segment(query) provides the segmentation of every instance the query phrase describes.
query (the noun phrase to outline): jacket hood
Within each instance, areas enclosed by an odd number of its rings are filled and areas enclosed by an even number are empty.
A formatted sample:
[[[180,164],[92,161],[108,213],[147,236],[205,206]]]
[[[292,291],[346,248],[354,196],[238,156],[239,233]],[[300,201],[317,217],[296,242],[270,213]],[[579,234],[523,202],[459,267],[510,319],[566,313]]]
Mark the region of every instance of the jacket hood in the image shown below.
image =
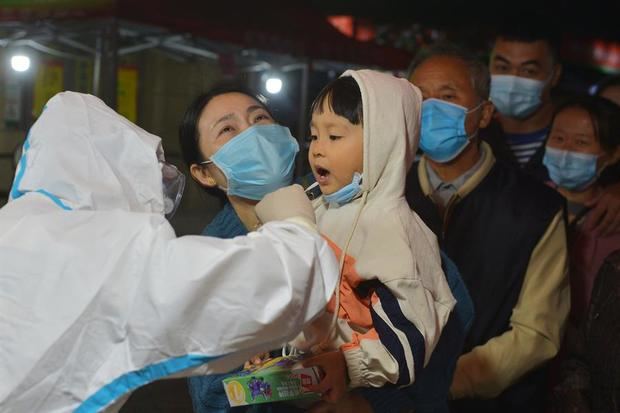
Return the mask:
[[[115,112],[94,96],[71,92],[62,92],[50,99],[39,118],[29,131],[10,194],[10,201],[29,193],[37,192],[49,198],[64,209],[92,210],[103,210],[120,209],[129,211],[163,213],[162,173],[158,161],[164,161],[160,138],[143,130]]]
[[[353,71],[345,71],[344,76],[351,76],[358,83],[361,93],[363,108],[363,128],[364,150],[362,190],[371,192],[370,197],[394,198],[403,196],[407,171],[413,163],[418,144],[422,97],[420,91],[407,80],[372,70]]]

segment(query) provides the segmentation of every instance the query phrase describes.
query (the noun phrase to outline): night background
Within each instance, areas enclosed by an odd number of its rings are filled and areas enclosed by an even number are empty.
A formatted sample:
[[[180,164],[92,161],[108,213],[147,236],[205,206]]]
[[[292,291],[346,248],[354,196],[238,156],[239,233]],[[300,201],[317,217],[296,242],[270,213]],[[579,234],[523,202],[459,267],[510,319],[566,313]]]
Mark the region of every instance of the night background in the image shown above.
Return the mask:
[[[605,76],[620,73],[620,1],[498,1],[430,0],[388,1],[357,0],[259,1],[125,0],[0,0],[0,186],[0,206],[6,202],[14,174],[15,160],[28,129],[36,119],[45,101],[62,90],[73,90],[95,94],[132,121],[163,139],[167,158],[183,169],[177,138],[177,128],[183,112],[193,97],[223,79],[236,79],[264,93],[280,122],[289,127],[300,142],[305,142],[309,104],[325,84],[349,68],[371,67],[404,76],[411,60],[420,49],[441,40],[457,42],[474,50],[483,59],[487,58],[494,35],[508,25],[544,27],[557,41],[565,70],[557,93],[585,92]],[[152,384],[137,392],[122,412],[192,412],[184,379]],[[189,182],[185,198],[173,224],[178,234],[197,233],[219,208],[218,203]],[[29,56],[30,68],[17,73],[8,63],[15,54]],[[272,94],[265,89],[267,78],[281,79],[281,90]],[[301,155],[297,173],[307,171],[305,157]]]

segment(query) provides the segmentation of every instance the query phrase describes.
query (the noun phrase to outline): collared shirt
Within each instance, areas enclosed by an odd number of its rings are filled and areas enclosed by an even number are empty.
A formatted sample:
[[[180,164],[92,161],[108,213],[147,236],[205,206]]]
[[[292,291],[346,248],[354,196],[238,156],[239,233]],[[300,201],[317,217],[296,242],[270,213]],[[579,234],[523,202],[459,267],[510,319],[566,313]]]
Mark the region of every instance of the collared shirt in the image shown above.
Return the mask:
[[[426,169],[430,185],[433,190],[432,199],[443,207],[447,205],[450,200],[471,176],[475,174],[480,168],[486,157],[486,152],[481,149],[479,159],[472,167],[457,178],[449,182],[444,182],[432,168],[430,162],[426,162]]]

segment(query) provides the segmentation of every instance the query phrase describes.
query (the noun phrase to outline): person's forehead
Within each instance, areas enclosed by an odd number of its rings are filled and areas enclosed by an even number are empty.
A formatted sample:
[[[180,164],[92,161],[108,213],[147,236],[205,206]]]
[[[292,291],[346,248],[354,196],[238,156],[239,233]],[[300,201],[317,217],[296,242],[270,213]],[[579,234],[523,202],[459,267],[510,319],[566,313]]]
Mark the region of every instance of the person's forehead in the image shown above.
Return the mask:
[[[217,95],[210,100],[201,113],[200,122],[208,125],[218,121],[221,117],[232,113],[235,114],[246,114],[248,107],[259,105],[259,103],[253,98],[242,93],[234,92]]]
[[[552,58],[551,54],[551,50],[548,43],[544,40],[539,40],[528,42],[504,39],[500,37],[496,39],[492,53],[493,58],[494,57],[500,56],[516,64],[532,61],[539,61],[541,62]]]
[[[567,107],[559,112],[556,116],[552,125],[554,129],[560,129],[580,134],[585,132],[594,133],[594,129],[591,118],[585,109],[578,107]]]
[[[335,113],[329,105],[326,98],[322,104],[320,111],[314,111],[311,116],[311,127],[351,127],[356,125],[351,124],[348,119]]]
[[[440,55],[431,57],[422,62],[413,72],[410,80],[415,85],[421,88],[426,88],[451,87],[461,89],[472,90],[470,71],[466,63],[460,58],[453,56],[442,56]]]

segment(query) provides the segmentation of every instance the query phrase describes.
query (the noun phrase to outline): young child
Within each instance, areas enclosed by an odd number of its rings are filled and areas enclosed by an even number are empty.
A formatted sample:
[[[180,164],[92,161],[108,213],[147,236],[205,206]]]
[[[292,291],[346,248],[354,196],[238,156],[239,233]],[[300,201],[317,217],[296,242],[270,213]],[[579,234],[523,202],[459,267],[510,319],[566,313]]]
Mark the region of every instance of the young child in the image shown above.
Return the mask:
[[[310,166],[323,195],[314,202],[319,230],[331,245],[340,261],[341,277],[339,290],[328,304],[328,311],[291,343],[296,347],[316,354],[304,366],[320,366],[325,374],[323,380],[311,390],[321,393],[326,401],[338,401],[350,387],[380,387],[388,383],[403,386],[411,384],[428,361],[455,302],[442,271],[438,246],[435,236],[409,207],[404,197],[404,187],[406,174],[413,161],[417,148],[422,97],[418,89],[406,80],[369,70],[347,72],[324,88],[312,104],[311,138],[309,154]]]

